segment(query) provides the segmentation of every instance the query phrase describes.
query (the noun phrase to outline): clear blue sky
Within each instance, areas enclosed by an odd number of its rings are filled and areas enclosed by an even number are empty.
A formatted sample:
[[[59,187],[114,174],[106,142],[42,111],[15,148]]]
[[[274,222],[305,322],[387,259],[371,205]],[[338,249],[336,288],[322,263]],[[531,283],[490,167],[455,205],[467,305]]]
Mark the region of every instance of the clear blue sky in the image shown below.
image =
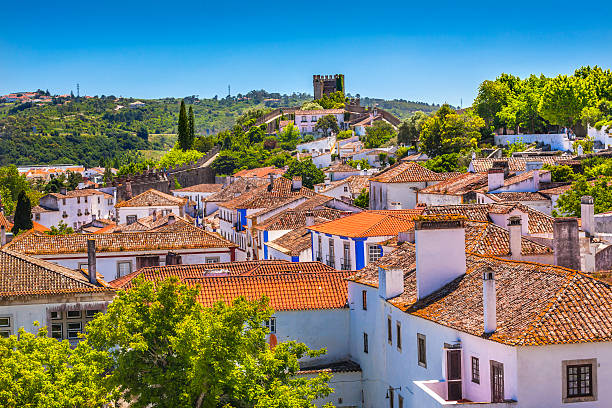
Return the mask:
[[[464,106],[472,102],[479,82],[505,72],[518,75],[572,73],[576,67],[589,64],[612,68],[612,30],[608,20],[612,12],[612,1],[571,2],[534,0],[506,2],[488,1],[465,2],[427,1],[310,2],[230,1],[146,1],[134,0],[89,2],[81,1],[4,2],[2,11],[4,28],[0,34],[0,93],[41,88],[56,93],[67,93],[80,83],[82,95],[109,94],[147,98],[198,94],[202,97],[225,96],[230,83],[233,94],[258,89],[286,93],[303,91],[312,93],[312,74],[345,73],[347,92],[365,96],[414,100],[458,105],[462,97]]]

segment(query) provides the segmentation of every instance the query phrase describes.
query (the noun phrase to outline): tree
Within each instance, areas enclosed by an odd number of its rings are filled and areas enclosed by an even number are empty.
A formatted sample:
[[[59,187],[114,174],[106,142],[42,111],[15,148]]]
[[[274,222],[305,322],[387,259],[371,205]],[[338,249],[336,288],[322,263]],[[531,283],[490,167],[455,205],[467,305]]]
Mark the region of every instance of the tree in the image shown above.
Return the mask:
[[[217,175],[230,175],[234,173],[238,169],[240,161],[240,157],[234,152],[230,151],[221,151],[217,156],[211,165],[211,166],[215,171]]]
[[[573,181],[576,177],[576,175],[571,167],[567,165],[546,165],[542,168],[551,172],[551,182],[566,182]]]
[[[131,401],[132,408],[159,407],[314,407],[312,400],[329,394],[331,390],[327,384],[329,374],[308,379],[295,377],[299,367],[298,358],[321,355],[322,351],[309,350],[305,345],[294,342],[282,342],[271,350],[265,340],[268,331],[262,323],[272,315],[267,300],[249,301],[239,297],[229,304],[219,302],[206,309],[196,302],[200,287],[181,284],[173,277],[157,283],[138,281],[133,289],[120,292],[108,308],[107,313],[100,315],[89,324],[87,338],[96,350],[109,350],[114,366],[107,381],[119,389],[125,399]]]
[[[596,101],[596,97],[593,88],[587,84],[585,80],[577,77],[569,77],[565,75],[560,75],[549,80],[544,87],[538,108],[540,115],[554,125],[572,127],[580,120],[583,109]]]
[[[178,140],[179,148],[183,150],[189,150],[191,147],[190,141],[189,126],[185,105],[184,101],[181,101],[178,124]]]
[[[321,105],[316,102],[312,101],[308,102],[306,102],[302,105],[301,109],[304,110],[322,110],[324,109]]]
[[[314,188],[314,185],[324,182],[325,178],[325,174],[318,168],[314,164],[311,158],[303,160],[293,160],[289,165],[287,170],[283,176],[290,179],[294,177],[301,177],[303,186],[309,188]]]
[[[336,136],[337,140],[342,140],[350,138],[354,136],[354,134],[352,130],[345,130],[338,132],[338,134]]]
[[[137,132],[137,136],[142,139],[144,140],[148,140],[148,135],[149,135],[147,127],[144,125],[142,125],[138,130]]]
[[[195,122],[193,108],[192,106],[189,107],[188,116],[188,125],[189,145],[189,149],[192,146],[195,139]]]
[[[50,227],[50,231],[45,232],[49,235],[66,235],[73,234],[75,230],[71,227],[67,226],[67,224],[60,220],[60,221],[57,227],[56,226],[52,226]]]
[[[20,327],[18,335],[0,339],[0,400],[0,407],[16,407],[98,408],[112,401],[115,396],[113,388],[107,387],[105,367],[109,367],[108,352],[93,350],[85,340],[81,342],[73,349],[67,340],[61,342],[48,336],[47,328],[43,327],[35,334],[29,333]]]
[[[484,119],[485,123],[488,128],[498,128],[506,125],[497,116],[507,104],[511,93],[507,84],[502,82],[486,80],[481,83],[479,87],[478,94],[474,102],[473,106],[477,114]]]
[[[430,157],[432,157],[443,154],[458,153],[463,150],[476,147],[481,136],[480,129],[484,127],[485,123],[483,119],[469,111],[462,114],[457,114],[449,105],[445,104],[434,115],[430,117],[423,123],[419,143],[419,149]]]
[[[300,139],[300,133],[297,127],[293,123],[289,123],[279,134],[278,137],[281,143],[281,147],[285,150],[291,151],[295,150],[296,146]]]
[[[451,153],[449,154],[445,154],[434,157],[426,161],[423,165],[427,168],[435,172],[443,173],[444,172],[466,171],[466,166],[462,165],[461,162],[462,156],[457,153]]]
[[[82,182],[83,178],[81,174],[82,173],[67,171],[66,183],[65,183],[68,190],[75,190],[78,186],[78,184]]]
[[[364,170],[370,169],[371,167],[367,159],[363,158],[365,159],[352,160],[352,159],[347,160],[346,164],[347,164],[352,167],[357,169]]]
[[[379,147],[388,141],[395,136],[395,131],[392,125],[385,121],[381,120],[374,122],[372,126],[366,128],[366,134],[364,138],[364,143],[366,148],[375,148]]]
[[[177,146],[176,146],[163,156],[159,160],[156,165],[157,168],[165,169],[172,168],[186,164],[190,164],[198,161],[204,154],[196,150],[182,150]]]
[[[398,143],[404,144],[409,146],[416,145],[419,139],[422,124],[428,117],[425,113],[421,111],[417,111],[411,116],[407,119],[403,121],[400,125],[398,129]]]
[[[525,151],[528,147],[528,146],[525,142],[524,143],[522,137],[515,141],[515,142],[508,145],[508,147],[505,152],[505,156],[508,157],[512,157],[513,153],[517,152],[521,152]]]
[[[324,94],[321,98],[315,101],[317,103],[324,109],[340,109],[344,108],[347,99],[342,91],[338,91],[328,94]]]
[[[357,196],[353,202],[353,204],[361,208],[366,209],[369,207],[369,191],[364,188],[360,192],[359,196]]]
[[[317,131],[321,131],[326,137],[332,133],[337,133],[340,131],[335,115],[326,115],[318,119],[314,129]]]
[[[15,211],[14,224],[12,230],[11,230],[15,236],[21,231],[29,230],[33,228],[32,216],[31,207],[31,203],[29,198],[23,189],[19,194]]]
[[[29,191],[30,187],[24,175],[19,174],[16,166],[12,165],[4,167],[0,167],[0,205],[4,210],[6,215],[10,215],[14,212],[17,199],[21,191]]]
[[[594,181],[588,182],[585,176],[578,176],[576,181],[572,183],[572,188],[558,198],[555,208],[553,211],[553,216],[571,216],[580,217],[581,213],[581,197],[587,195],[593,197],[595,210],[595,214],[612,210],[612,184],[609,177],[601,177]]]

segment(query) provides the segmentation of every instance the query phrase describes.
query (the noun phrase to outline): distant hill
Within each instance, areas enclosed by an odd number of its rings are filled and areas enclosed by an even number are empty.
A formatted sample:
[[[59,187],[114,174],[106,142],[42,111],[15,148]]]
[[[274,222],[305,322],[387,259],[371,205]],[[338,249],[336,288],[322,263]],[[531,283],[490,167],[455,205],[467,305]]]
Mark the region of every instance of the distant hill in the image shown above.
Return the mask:
[[[74,163],[89,166],[97,166],[128,150],[155,151],[167,150],[174,144],[180,103],[179,98],[152,99],[118,98],[112,96],[82,98],[54,97],[52,103],[0,103],[0,165],[15,164],[33,164]],[[183,98],[187,104],[193,106],[197,133],[202,134],[212,134],[232,127],[240,115],[253,108],[275,108],[281,106],[296,106],[313,99],[311,95],[305,93],[286,95],[259,90],[226,98],[199,99],[194,96]],[[402,118],[406,118],[416,110],[428,112],[436,110],[437,106],[416,102],[362,98],[362,105],[371,106],[376,104]]]

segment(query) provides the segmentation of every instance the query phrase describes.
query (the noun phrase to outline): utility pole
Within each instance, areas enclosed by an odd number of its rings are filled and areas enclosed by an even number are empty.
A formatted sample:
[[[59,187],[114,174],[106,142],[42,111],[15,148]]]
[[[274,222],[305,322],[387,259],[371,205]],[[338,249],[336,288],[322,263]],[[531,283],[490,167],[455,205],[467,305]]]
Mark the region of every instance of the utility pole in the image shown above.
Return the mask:
[[[80,95],[80,86],[78,82],[77,84],[77,97],[81,96]]]

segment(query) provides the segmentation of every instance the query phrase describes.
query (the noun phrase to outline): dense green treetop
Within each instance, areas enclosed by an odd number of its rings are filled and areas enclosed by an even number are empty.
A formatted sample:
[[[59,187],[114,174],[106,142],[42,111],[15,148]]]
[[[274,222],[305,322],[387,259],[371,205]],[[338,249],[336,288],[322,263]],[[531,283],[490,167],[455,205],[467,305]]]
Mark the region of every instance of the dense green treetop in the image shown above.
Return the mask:
[[[475,149],[481,136],[480,130],[485,126],[484,120],[469,110],[461,114],[458,113],[448,105],[443,105],[435,114],[423,122],[421,132],[419,144],[419,149],[430,157],[446,154],[454,153],[458,153],[467,149]]]

